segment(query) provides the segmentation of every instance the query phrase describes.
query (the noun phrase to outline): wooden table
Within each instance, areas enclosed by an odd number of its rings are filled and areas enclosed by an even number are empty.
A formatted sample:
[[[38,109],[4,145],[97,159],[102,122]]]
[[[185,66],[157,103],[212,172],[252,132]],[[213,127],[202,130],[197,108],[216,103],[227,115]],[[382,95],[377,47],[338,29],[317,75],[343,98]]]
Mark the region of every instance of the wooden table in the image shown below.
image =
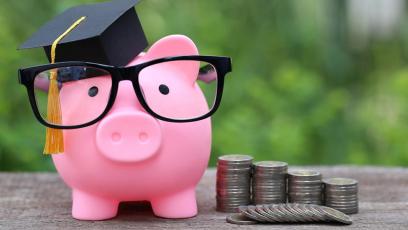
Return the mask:
[[[360,213],[352,216],[354,223],[349,226],[317,224],[265,225],[239,226],[226,223],[225,218],[227,214],[215,212],[215,169],[209,169],[198,186],[197,193],[199,212],[198,216],[189,219],[173,220],[158,218],[154,216],[148,203],[129,203],[121,204],[119,214],[115,219],[104,221],[79,221],[71,218],[71,205],[70,190],[63,183],[55,173],[0,173],[0,229],[76,229],[80,228],[89,229],[218,229],[261,229],[319,229],[352,228],[357,229],[361,228],[372,229],[408,229],[408,169],[402,168],[362,167],[346,166],[332,166],[328,167],[310,167],[322,172],[325,177],[340,176],[356,178],[359,182]]]

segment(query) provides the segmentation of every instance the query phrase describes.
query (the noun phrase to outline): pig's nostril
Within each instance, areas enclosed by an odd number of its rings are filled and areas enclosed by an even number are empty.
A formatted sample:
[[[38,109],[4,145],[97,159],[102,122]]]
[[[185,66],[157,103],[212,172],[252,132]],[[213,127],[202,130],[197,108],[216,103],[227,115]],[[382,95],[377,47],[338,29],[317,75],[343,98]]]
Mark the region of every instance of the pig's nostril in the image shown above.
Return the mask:
[[[144,132],[140,132],[142,133],[139,133],[139,139],[143,144],[143,142],[147,142],[149,138],[148,134]]]
[[[121,139],[121,134],[116,132],[114,132],[111,137],[112,141],[115,142],[119,142]]]

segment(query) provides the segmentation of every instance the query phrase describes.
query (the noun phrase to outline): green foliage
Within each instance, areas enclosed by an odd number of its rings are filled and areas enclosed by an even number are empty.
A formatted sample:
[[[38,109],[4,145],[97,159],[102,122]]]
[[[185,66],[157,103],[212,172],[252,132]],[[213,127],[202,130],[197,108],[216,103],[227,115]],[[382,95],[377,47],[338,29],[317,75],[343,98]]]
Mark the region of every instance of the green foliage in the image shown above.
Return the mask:
[[[384,38],[370,37],[365,46],[356,49],[348,20],[347,2],[334,0],[303,1],[261,0],[252,1],[242,0],[227,1],[211,0],[144,0],[136,7],[150,44],[168,34],[185,34],[194,40],[202,54],[231,56],[233,60],[233,72],[227,77],[224,97],[220,108],[213,118],[213,151],[210,163],[214,167],[217,156],[228,153],[247,153],[255,156],[256,160],[282,160],[294,164],[367,164],[408,165],[408,143],[405,139],[408,135],[408,81],[406,29],[407,19],[402,16],[396,30]],[[42,155],[45,130],[35,119],[30,108],[24,87],[17,84],[17,68],[47,63],[42,50],[17,51],[16,47],[47,21],[67,8],[78,4],[96,2],[89,0],[72,0],[12,1],[0,0],[0,170],[54,170],[50,158]]]

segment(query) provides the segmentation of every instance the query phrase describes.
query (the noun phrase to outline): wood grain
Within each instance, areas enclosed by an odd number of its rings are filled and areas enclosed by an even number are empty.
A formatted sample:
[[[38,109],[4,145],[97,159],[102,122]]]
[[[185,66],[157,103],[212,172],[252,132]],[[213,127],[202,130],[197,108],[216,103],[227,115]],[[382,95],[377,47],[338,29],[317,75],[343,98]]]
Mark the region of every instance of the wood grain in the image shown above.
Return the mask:
[[[321,171],[324,177],[341,176],[354,178],[359,180],[360,213],[352,216],[354,222],[351,226],[330,225],[324,224],[268,225],[238,226],[226,223],[225,218],[227,214],[215,212],[215,169],[208,169],[197,189],[197,194],[199,210],[199,215],[193,218],[178,220],[163,219],[154,216],[148,203],[142,203],[138,202],[121,204],[119,213],[116,218],[105,221],[79,221],[71,218],[71,199],[70,189],[66,187],[56,173],[0,173],[0,229],[79,229],[163,229],[234,229],[238,228],[245,229],[335,229],[340,228],[361,229],[408,229],[408,169],[402,168],[362,167],[348,166],[329,166],[325,167],[307,167]]]

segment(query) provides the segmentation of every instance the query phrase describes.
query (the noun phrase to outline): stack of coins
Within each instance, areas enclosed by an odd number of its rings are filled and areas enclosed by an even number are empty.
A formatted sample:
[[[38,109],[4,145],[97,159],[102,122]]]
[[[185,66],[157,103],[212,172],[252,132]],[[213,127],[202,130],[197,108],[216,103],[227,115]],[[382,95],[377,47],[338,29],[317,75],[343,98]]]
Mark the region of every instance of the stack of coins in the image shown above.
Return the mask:
[[[284,203],[286,204],[279,204],[240,206],[239,209],[239,213],[233,214],[227,217],[227,222],[234,224],[243,224],[245,225],[261,223],[291,223],[302,222],[306,223],[317,222],[335,222],[345,224],[352,224],[352,219],[347,215],[339,211],[329,207],[321,206],[310,204]]]
[[[251,186],[252,157],[245,155],[226,155],[218,158],[217,169],[216,188],[216,192],[217,210],[224,212],[238,212],[238,206],[242,205],[246,205],[250,204],[251,200],[251,195],[250,190]]]
[[[296,203],[311,204],[322,205],[322,182],[321,180],[322,176],[320,172],[313,171],[309,170],[299,170],[297,171],[293,171],[288,173],[288,201],[291,203]]]
[[[272,161],[262,161],[254,164],[253,167],[252,193],[253,202],[256,204],[267,204],[286,203],[286,179],[288,164],[284,162]]]
[[[325,205],[343,212],[347,214],[353,214],[358,213],[358,183],[356,180],[348,178],[332,178],[323,180],[324,192],[324,197]]]

